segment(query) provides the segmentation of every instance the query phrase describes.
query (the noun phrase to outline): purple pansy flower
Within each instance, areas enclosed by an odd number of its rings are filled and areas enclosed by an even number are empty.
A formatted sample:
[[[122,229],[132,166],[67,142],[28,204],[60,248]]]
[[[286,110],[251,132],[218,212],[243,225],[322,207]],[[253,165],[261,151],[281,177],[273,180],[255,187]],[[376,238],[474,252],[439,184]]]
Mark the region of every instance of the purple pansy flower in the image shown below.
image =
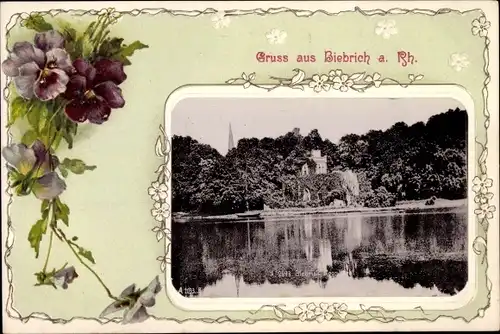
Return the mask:
[[[58,162],[56,157],[50,155],[42,142],[37,139],[30,148],[23,144],[13,144],[4,148],[2,154],[11,167],[23,176],[35,180],[31,189],[36,197],[41,200],[51,200],[60,195],[66,188],[66,184],[53,169],[57,167]]]
[[[96,61],[93,65],[82,59],[76,59],[73,64],[77,73],[70,77],[65,96],[70,101],[65,109],[67,116],[72,120],[76,122],[84,122],[87,120],[92,123],[101,124],[109,118],[112,109],[121,108],[125,105],[121,90],[118,85],[122,83],[127,77],[123,70],[123,64],[117,60],[101,59]]]
[[[71,267],[64,268],[58,271],[54,274],[54,284],[61,286],[63,289],[67,289],[69,284],[71,284],[74,280],[74,279],[79,277],[74,267],[75,266],[69,266]]]
[[[126,310],[123,317],[122,324],[142,322],[146,320],[149,316],[149,315],[146,309],[155,305],[155,297],[161,290],[161,286],[157,275],[149,284],[147,287],[141,290],[137,290],[135,284],[133,284],[124,289],[120,295],[120,301],[116,301],[111,304],[101,313],[100,317],[103,317],[121,310]]]
[[[64,45],[64,38],[59,32],[52,30],[46,32],[36,33],[34,40],[34,44],[27,42],[19,42],[15,43],[9,56],[2,64],[2,69],[5,75],[13,78],[14,83],[19,95],[27,99],[35,97],[43,101],[50,100],[55,98],[66,90],[66,85],[70,79],[67,73],[72,72],[72,66],[70,58],[67,52],[63,49]]]

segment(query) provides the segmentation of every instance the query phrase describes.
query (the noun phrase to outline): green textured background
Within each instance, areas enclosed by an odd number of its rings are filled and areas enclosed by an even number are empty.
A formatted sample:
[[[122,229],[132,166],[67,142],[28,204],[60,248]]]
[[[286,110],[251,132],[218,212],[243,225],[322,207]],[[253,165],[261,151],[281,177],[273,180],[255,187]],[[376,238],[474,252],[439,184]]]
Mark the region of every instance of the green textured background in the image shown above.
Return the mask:
[[[151,229],[156,225],[150,213],[153,204],[146,190],[155,178],[154,172],[161,161],[154,154],[154,145],[159,133],[158,126],[164,122],[164,104],[169,94],[178,87],[187,84],[220,84],[229,79],[238,77],[243,73],[257,72],[257,83],[270,83],[268,76],[291,77],[293,68],[299,67],[308,74],[325,73],[332,69],[341,69],[345,72],[379,72],[384,77],[406,82],[409,73],[424,74],[424,79],[418,84],[454,83],[465,87],[473,97],[477,112],[477,138],[484,142],[482,89],[485,80],[483,55],[485,40],[471,34],[471,21],[482,14],[476,11],[464,14],[450,13],[433,16],[421,14],[382,15],[366,16],[355,12],[329,16],[320,13],[310,17],[297,17],[291,12],[263,16],[257,15],[232,16],[229,27],[218,30],[213,28],[210,15],[196,17],[174,16],[167,13],[155,15],[124,16],[112,29],[112,35],[125,38],[126,43],[137,40],[149,45],[149,49],[140,50],[131,59],[132,65],[126,68],[128,79],[121,85],[126,102],[125,108],[113,112],[109,121],[101,126],[82,126],[73,150],[59,150],[60,157],[80,158],[89,164],[98,166],[96,170],[80,176],[72,175],[67,179],[68,188],[62,198],[71,208],[69,235],[78,235],[81,245],[92,250],[97,263],[94,267],[115,294],[134,281],[141,287],[161,272],[157,257],[163,254],[164,244],[157,242]],[[34,273],[42,268],[48,237],[44,239],[40,259],[36,260],[27,240],[28,231],[39,216],[39,203],[33,197],[15,198],[10,208],[16,241],[8,261],[13,266],[14,306],[24,317],[33,312],[44,312],[53,318],[94,317],[110,302],[94,277],[78,264],[67,247],[55,241],[50,264],[58,265],[70,260],[81,276],[66,291],[34,286]],[[157,300],[157,304],[150,312],[157,316],[182,319],[188,317],[217,317],[246,318],[249,312],[203,312],[189,313],[175,308],[163,294]],[[367,51],[372,57],[371,64],[330,64],[322,62],[324,49],[341,52]],[[315,54],[319,61],[313,64],[298,64],[293,61],[283,64],[266,64],[256,62],[255,55],[258,50],[280,55]],[[389,18],[396,21],[399,33],[386,40],[374,33],[377,22]],[[447,65],[451,53],[467,53],[471,65],[459,73]],[[272,28],[284,30],[289,34],[284,45],[270,45],[264,35]],[[411,51],[419,63],[403,68],[396,61],[396,53],[401,50]],[[31,38],[34,33],[16,25],[8,37],[8,44]],[[73,17],[66,14],[57,15],[78,25],[88,23],[93,16]],[[390,57],[387,63],[379,64],[374,60],[380,53]],[[274,317],[273,311],[261,312],[262,317]],[[421,317],[421,313],[407,312],[408,317]],[[478,307],[470,306],[476,313]],[[13,128],[14,136],[19,133]]]

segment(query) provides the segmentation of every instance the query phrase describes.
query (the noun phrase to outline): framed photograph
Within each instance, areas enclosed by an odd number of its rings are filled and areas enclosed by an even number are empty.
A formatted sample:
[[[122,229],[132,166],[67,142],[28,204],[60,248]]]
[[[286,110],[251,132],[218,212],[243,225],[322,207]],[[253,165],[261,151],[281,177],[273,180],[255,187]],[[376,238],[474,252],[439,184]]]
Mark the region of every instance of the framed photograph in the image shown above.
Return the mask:
[[[164,2],[68,3],[2,3],[2,103],[1,126],[2,170],[3,331],[12,333],[344,331],[361,330],[496,330],[500,328],[498,190],[498,4],[489,1],[437,2],[359,2]]]

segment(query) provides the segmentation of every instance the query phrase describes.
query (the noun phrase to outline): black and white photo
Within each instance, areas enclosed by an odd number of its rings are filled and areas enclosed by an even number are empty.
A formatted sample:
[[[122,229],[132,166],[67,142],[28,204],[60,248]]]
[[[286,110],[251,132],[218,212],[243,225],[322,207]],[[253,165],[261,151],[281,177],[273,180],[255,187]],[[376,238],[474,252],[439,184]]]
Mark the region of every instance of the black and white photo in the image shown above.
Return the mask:
[[[192,298],[343,297],[444,297],[457,295],[465,288],[468,279],[467,246],[468,116],[464,106],[452,98],[278,98],[195,97],[181,100],[171,114],[172,148],[172,256],[171,271],[173,286],[181,295]]]

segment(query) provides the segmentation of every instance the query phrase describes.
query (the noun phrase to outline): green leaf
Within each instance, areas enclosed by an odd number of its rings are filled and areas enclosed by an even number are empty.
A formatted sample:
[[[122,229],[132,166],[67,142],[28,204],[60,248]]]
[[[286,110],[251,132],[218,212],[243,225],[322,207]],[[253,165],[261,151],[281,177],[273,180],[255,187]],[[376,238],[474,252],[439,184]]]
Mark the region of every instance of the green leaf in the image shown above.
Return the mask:
[[[14,124],[17,119],[22,118],[26,115],[29,109],[30,101],[19,96],[12,100],[12,101],[10,105],[10,117],[7,126],[12,126],[10,125]]]
[[[70,150],[73,146],[73,139],[74,135],[76,135],[78,127],[78,124],[73,122],[66,117],[65,116],[64,125],[61,131],[62,133],[62,137],[67,143]]]
[[[71,26],[71,23],[59,18],[59,19],[56,20],[59,27],[59,32],[63,35],[65,42],[65,47],[67,50],[66,46],[66,43],[73,41],[76,39],[77,33],[75,29]]]
[[[16,170],[12,168],[12,169],[9,170],[8,174],[9,180],[13,183],[17,183],[21,182],[24,178],[25,177]],[[14,186],[16,185],[11,185]]]
[[[54,145],[57,140],[59,143],[62,138],[62,134],[59,130],[58,132],[55,122],[49,120],[51,115],[51,111],[48,111],[46,121],[42,122],[41,120],[40,125],[44,125],[44,127],[39,130],[38,133],[40,138],[44,141],[47,146],[50,144],[51,147],[54,151],[57,147]],[[46,117],[43,112],[40,117]]]
[[[75,174],[82,174],[86,171],[91,171],[97,168],[96,166],[90,166],[85,164],[82,160],[78,159],[71,159],[65,158],[61,164],[62,166],[70,171]]]
[[[43,104],[43,102],[35,100],[31,100],[29,106],[27,114],[27,118],[29,123],[33,130],[35,130],[38,134],[42,130],[48,120],[48,111],[46,105]]]
[[[69,174],[67,170],[64,166],[60,165],[59,164],[58,168],[64,178],[67,178],[68,174]]]
[[[70,149],[72,149],[73,145],[73,139],[72,135],[71,135],[66,132],[64,132],[62,136],[63,136],[63,139],[67,142],[69,150]]]
[[[43,200],[41,206],[41,211],[42,213],[49,210],[50,208],[50,203],[52,203],[48,200]]]
[[[139,41],[134,41],[134,42],[128,45],[123,45],[122,50],[121,48],[120,54],[125,57],[129,57],[133,55],[135,51],[142,49],[149,48],[149,46],[144,44]]]
[[[65,204],[61,202],[59,198],[56,199],[55,212],[55,216],[57,220],[61,220],[67,226],[69,226],[69,217],[70,211],[69,207]]]
[[[45,128],[48,123],[50,118],[49,115],[49,111],[46,106],[42,105],[40,106],[36,106],[39,108],[37,108],[39,113],[38,118],[38,128],[37,128],[39,133],[43,133],[44,129],[49,130],[49,127]],[[34,111],[35,110],[30,111],[33,113]]]
[[[69,23],[67,27],[66,25],[63,29],[62,34],[65,39],[66,42],[71,42],[75,41],[77,37],[77,33],[75,29],[69,26]]]
[[[105,58],[109,58],[117,54],[121,51],[122,46],[123,38],[111,38],[113,39],[108,39],[104,40],[100,47],[99,46],[98,55]]]
[[[131,63],[128,59],[128,58],[123,56],[119,54],[117,54],[111,57],[110,58],[121,62],[124,66],[128,66],[132,64]]]
[[[77,236],[73,236],[71,240],[73,241],[77,241],[78,239],[78,237]]]
[[[56,135],[52,144],[52,147],[55,151],[58,148],[63,137],[63,135],[62,131],[58,131],[56,134]]]
[[[33,129],[29,129],[31,130],[26,131],[21,140],[21,142],[27,146],[31,146],[36,139],[37,139],[38,135]]]
[[[47,219],[49,215],[50,211],[50,209],[51,201],[47,200],[43,200],[41,206],[42,219]]]
[[[61,30],[61,34],[63,35],[65,42],[65,49],[70,56],[71,59],[75,59],[81,56],[81,54],[76,53],[76,42],[78,37],[77,34],[76,30],[70,26],[70,24],[65,22],[65,23],[60,24],[62,29]]]
[[[131,65],[131,61],[127,58],[130,57],[134,54],[135,51],[142,49],[150,47],[138,41],[136,41],[128,45],[123,45],[122,48],[119,53],[113,56],[112,58],[113,58],[120,61],[125,65],[123,66]]]
[[[29,232],[28,237],[28,242],[29,240],[31,246],[35,251],[35,257],[38,258],[39,254],[40,244],[43,236],[46,232],[48,223],[46,219],[40,219],[33,225]]]
[[[90,38],[92,37],[95,30],[95,28],[96,22],[94,21],[95,22],[91,22],[87,28],[84,33],[85,36],[89,36]]]
[[[94,47],[89,37],[84,35],[77,38],[74,44],[74,53],[79,56],[77,57],[82,57],[86,58],[87,57],[94,51]]]
[[[52,25],[46,22],[42,15],[38,14],[31,14],[24,22],[24,26],[29,29],[36,30],[34,31],[41,32],[48,31],[53,29]]]
[[[129,65],[132,63],[127,59],[134,54],[134,52],[141,49],[148,48],[149,46],[144,44],[139,41],[136,41],[128,45],[123,44],[123,38],[114,38],[110,39],[106,39],[101,45],[97,54],[102,57],[109,58],[120,61],[125,65]]]
[[[93,264],[95,264],[95,259],[94,259],[91,251],[84,248],[75,244],[78,248],[78,254],[82,256]]]

